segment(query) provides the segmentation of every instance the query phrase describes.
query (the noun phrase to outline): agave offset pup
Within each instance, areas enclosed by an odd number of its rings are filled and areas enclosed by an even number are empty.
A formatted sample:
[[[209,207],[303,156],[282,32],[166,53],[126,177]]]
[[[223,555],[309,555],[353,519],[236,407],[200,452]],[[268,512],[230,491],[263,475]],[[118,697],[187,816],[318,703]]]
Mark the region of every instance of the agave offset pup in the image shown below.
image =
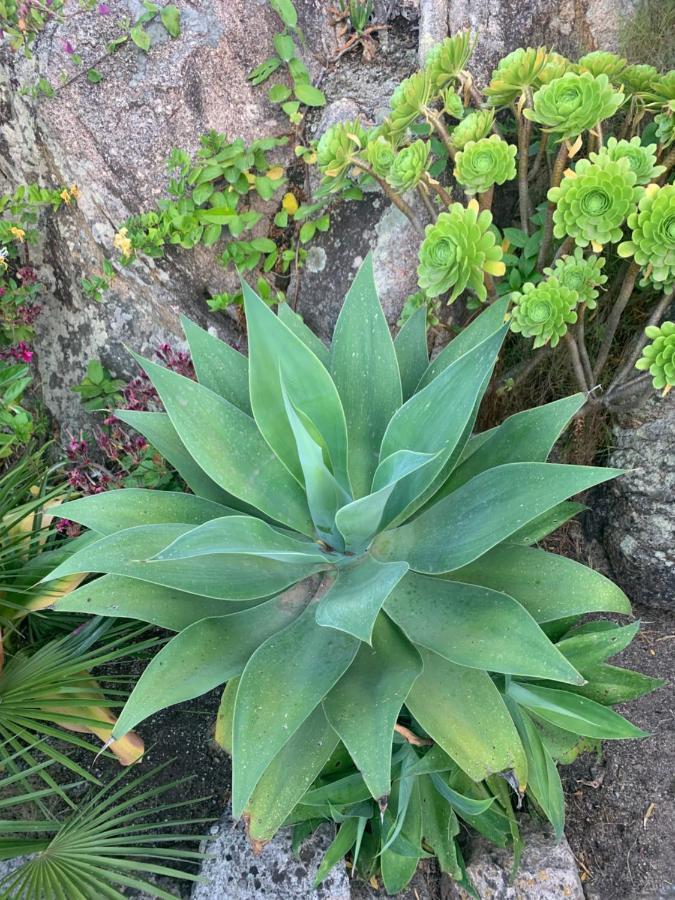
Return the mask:
[[[365,875],[380,872],[389,893],[409,882],[420,858],[435,853],[444,870],[463,880],[457,815],[504,843],[518,835],[508,785],[562,830],[562,792],[554,761],[586,739],[639,737],[643,734],[609,706],[652,689],[654,681],[604,664],[637,631],[602,621],[569,633],[579,616],[596,611],[630,612],[627,599],[615,585],[589,568],[530,545],[580,510],[566,498],[616,476],[617,470],[546,463],[549,451],[585,398],[580,394],[514,416],[487,433],[471,433],[505,333],[506,299],[491,305],[429,363],[424,309],[419,309],[393,341],[378,300],[370,257],[353,280],[328,349],[285,304],[277,315],[245,285],[249,359],[184,319],[198,383],[141,359],[167,412],[122,412],[119,416],[146,436],[177,468],[194,494],[123,489],[69,502],[60,513],[101,535],[50,573],[49,580],[83,572],[103,575],[60,599],[57,609],[142,619],[177,633],[148,664],[120,716],[112,736],[120,737],[154,712],[226,684],[216,734],[233,755],[232,807],[256,845],[269,840],[283,824],[296,824],[298,840],[326,817],[341,824],[318,878],[348,851]]]

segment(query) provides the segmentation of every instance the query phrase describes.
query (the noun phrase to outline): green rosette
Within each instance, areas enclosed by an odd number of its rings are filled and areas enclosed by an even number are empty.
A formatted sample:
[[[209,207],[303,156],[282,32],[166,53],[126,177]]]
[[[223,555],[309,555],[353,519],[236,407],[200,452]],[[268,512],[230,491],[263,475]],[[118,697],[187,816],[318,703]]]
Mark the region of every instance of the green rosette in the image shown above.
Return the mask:
[[[668,108],[667,106],[665,111],[655,116],[654,121],[657,127],[656,134],[657,141],[664,147],[670,146],[675,140],[675,101],[671,101]]]
[[[472,54],[476,42],[468,29],[458,32],[432,47],[427,56],[425,67],[429,74],[433,89],[440,89],[457,79],[459,75],[465,68]]]
[[[338,122],[326,130],[319,140],[317,147],[317,165],[327,181],[331,179],[338,181],[345,176],[352,164],[354,157],[358,155],[367,144],[368,136],[362,125],[357,121]]]
[[[454,148],[461,151],[470,141],[479,141],[488,135],[491,131],[495,114],[493,109],[478,109],[470,113],[462,120],[455,127],[451,133],[450,139]]]
[[[626,159],[611,160],[605,157],[593,162],[584,159],[579,161],[574,172],[568,172],[558,187],[551,188],[547,195],[549,200],[556,205],[553,216],[555,238],[573,237],[578,246],[585,247],[591,244],[594,250],[600,250],[603,245],[619,241],[622,236],[622,227],[628,215],[634,211],[644,189],[636,185],[636,176]]]
[[[538,74],[537,79],[537,88],[554,80],[563,76],[567,72],[572,70],[572,65],[571,61],[561,54],[552,51],[547,54],[545,65]]]
[[[496,135],[476,141],[471,141],[456,155],[454,174],[458,182],[463,185],[465,192],[469,195],[485,192],[495,184],[500,185],[516,177],[516,168],[515,157],[517,153],[517,146],[508,143]]]
[[[466,208],[458,203],[453,204],[447,212],[441,213],[435,223],[426,227],[424,240],[419,250],[418,282],[421,289],[431,298],[450,291],[449,303],[453,302],[466,288],[473,291],[482,303],[488,298],[484,282],[485,273],[495,276],[504,274],[505,268],[502,259],[502,251],[491,228],[492,217],[489,211],[478,212],[478,203],[473,199]]]
[[[646,188],[637,208],[628,218],[628,225],[631,231],[631,239],[618,245],[618,254],[623,257],[631,257],[645,270],[641,285],[650,283],[667,291],[675,285],[675,184],[660,186],[652,184]]]
[[[665,171],[665,166],[656,164],[657,144],[642,145],[640,136],[636,136],[630,140],[618,140],[613,137],[609,138],[606,145],[597,153],[593,152],[589,154],[591,160],[596,161],[602,158],[607,158],[611,160],[627,159],[631,169],[636,176],[636,184],[644,185],[655,179]]]
[[[443,103],[443,111],[448,115],[453,118],[460,120],[464,117],[465,110],[461,99],[454,89],[450,87],[445,89],[442,95]]]
[[[574,253],[557,260],[553,268],[544,268],[543,273],[549,277],[555,277],[561,286],[577,292],[579,303],[584,303],[590,309],[597,307],[598,287],[606,283],[607,277],[603,272],[605,258],[592,255],[585,257],[582,248],[576,247]]]
[[[524,285],[522,292],[513,292],[512,297],[513,304],[510,327],[513,332],[522,334],[525,338],[534,337],[533,348],[539,348],[549,343],[554,348],[566,332],[569,325],[577,321],[576,307],[579,299],[577,292],[562,285],[556,277],[552,277],[535,285],[529,282]]]
[[[613,84],[617,84],[621,83],[621,77],[628,64],[626,59],[619,57],[618,55],[607,51],[597,50],[589,53],[581,57],[578,61],[577,67],[580,72],[588,72],[594,76],[605,74]]]
[[[670,70],[667,74],[661,75],[652,82],[650,89],[645,99],[651,108],[658,108],[666,106],[672,101],[675,101],[675,70]]]
[[[642,356],[636,363],[635,367],[639,370],[648,371],[652,376],[652,384],[655,389],[664,389],[665,396],[675,384],[675,322],[668,321],[659,326],[648,326],[645,330],[645,334],[651,339],[651,343],[646,346],[642,352]]]
[[[422,113],[423,109],[427,106],[432,96],[432,84],[429,70],[425,68],[404,79],[397,87],[392,95],[390,102],[391,111],[387,121],[392,135],[398,140],[405,134],[407,130]]]
[[[581,74],[568,72],[560,78],[557,78],[537,90],[533,98],[533,109],[525,108],[524,115],[529,119],[541,125],[544,130],[554,134],[558,140],[576,137],[586,130],[594,127],[597,123],[614,115],[624,99],[623,93],[613,88],[606,74],[593,75],[587,71]]]
[[[524,91],[538,87],[539,83],[538,79],[547,62],[548,53],[544,47],[537,48],[519,48],[513,51],[501,60],[492,74],[491,80],[485,92],[491,106],[496,107],[508,106],[519,98]]]
[[[656,68],[647,64],[636,64],[627,66],[622,72],[620,80],[624,90],[627,94],[634,95],[643,95],[648,93],[651,89],[654,82],[659,79],[659,74]]]
[[[418,140],[396,153],[387,176],[387,181],[394,189],[400,193],[410,190],[418,184],[425,172],[429,161],[430,147],[428,143],[422,140]]]
[[[378,177],[386,178],[394,161],[396,154],[395,148],[392,145],[384,136],[380,134],[373,139],[371,136],[366,149],[366,159],[373,170]]]

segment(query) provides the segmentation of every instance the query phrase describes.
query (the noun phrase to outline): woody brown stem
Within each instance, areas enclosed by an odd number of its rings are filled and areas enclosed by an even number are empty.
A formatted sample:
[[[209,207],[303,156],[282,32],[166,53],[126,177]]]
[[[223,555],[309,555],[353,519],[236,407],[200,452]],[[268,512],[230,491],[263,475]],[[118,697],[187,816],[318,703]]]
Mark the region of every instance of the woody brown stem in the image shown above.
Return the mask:
[[[380,186],[387,197],[409,220],[415,229],[423,236],[424,230],[411,207],[404,201],[402,197],[393,190],[386,180],[377,175],[373,169],[368,164],[357,158],[353,159],[353,165],[374,179]]]
[[[622,315],[631,297],[636,280],[641,267],[633,261],[625,273],[622,285],[610,313],[605,329],[604,335],[593,370],[593,381],[597,382],[607,362],[615,335]]]
[[[531,123],[524,115],[524,107],[531,105],[531,99],[528,91],[523,108],[517,108],[516,113],[518,144],[518,177],[519,205],[521,229],[529,237],[529,217],[528,156],[531,132]]]
[[[549,202],[546,214],[546,218],[541,246],[537,261],[537,268],[540,270],[546,265],[548,260],[553,233],[553,215],[555,208],[555,204]],[[563,141],[560,146],[555,162],[551,182],[551,188],[560,186],[569,155],[567,142]]]

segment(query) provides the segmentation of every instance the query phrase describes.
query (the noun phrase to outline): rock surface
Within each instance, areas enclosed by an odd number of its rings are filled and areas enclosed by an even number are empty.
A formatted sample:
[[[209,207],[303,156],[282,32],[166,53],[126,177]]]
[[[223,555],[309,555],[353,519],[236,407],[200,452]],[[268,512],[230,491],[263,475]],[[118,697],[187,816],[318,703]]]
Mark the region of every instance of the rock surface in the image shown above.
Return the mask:
[[[516,879],[511,880],[512,852],[493,846],[481,838],[476,839],[469,848],[467,863],[467,870],[481,900],[584,900],[584,894],[573,854],[566,839],[556,842],[553,836],[542,831],[541,826],[527,825],[522,827],[525,845]],[[469,900],[470,896],[463,888],[452,885],[448,897]]]
[[[225,816],[218,827],[217,835],[203,847],[210,856],[202,867],[201,874],[205,881],[194,888],[191,900],[250,900],[254,897],[260,900],[350,900],[350,887],[345,867],[340,865],[333,869],[318,889],[312,888],[315,875],[322,856],[332,839],[329,828],[322,829],[304,843],[297,858],[292,855],[290,831],[284,830],[256,856],[242,828],[235,828],[231,818]]]
[[[647,606],[675,609],[675,434],[675,400],[672,396],[665,399],[652,395],[639,409],[623,414],[613,429],[611,444],[614,448],[609,460],[610,465],[627,470],[624,476],[611,482],[604,491],[599,516],[603,542],[611,563],[614,576],[631,598]]]

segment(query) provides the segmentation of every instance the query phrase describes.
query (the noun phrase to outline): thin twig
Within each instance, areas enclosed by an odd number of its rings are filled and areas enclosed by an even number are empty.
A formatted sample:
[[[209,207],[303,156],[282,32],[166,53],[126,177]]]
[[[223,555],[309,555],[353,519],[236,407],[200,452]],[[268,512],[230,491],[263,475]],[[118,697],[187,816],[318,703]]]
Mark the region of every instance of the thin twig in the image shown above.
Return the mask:
[[[546,264],[548,259],[553,233],[553,215],[555,208],[555,204],[549,203],[547,210],[542,241],[537,261],[537,267],[540,271]],[[562,179],[569,154],[567,142],[563,141],[560,146],[554,165],[551,181],[551,187],[558,187]]]
[[[576,341],[578,348],[581,361],[586,379],[589,387],[593,385],[592,367],[590,361],[588,351],[585,340],[585,320],[586,304],[582,304],[579,310],[576,333]]]
[[[531,132],[531,123],[523,114],[524,108],[531,106],[531,91],[522,96],[523,101],[516,109],[516,113],[518,148],[518,176],[519,206],[521,230],[529,237],[529,217],[528,156]]]
[[[433,746],[433,740],[422,738],[417,735],[406,727],[397,723],[394,727],[394,731],[399,734],[409,743],[414,746]]]
[[[450,207],[454,202],[451,196],[438,181],[432,178],[425,172],[423,179],[425,184],[436,192],[446,207]]]
[[[450,159],[455,160],[456,150],[452,144],[450,135],[444,124],[440,115],[438,115],[432,110],[425,106],[424,111],[424,116],[437,133],[449,155]]]
[[[577,343],[571,332],[567,331],[564,336],[569,352],[575,377],[579,388],[585,393],[588,393],[590,387],[586,379]]]
[[[593,369],[593,382],[597,382],[607,362],[615,335],[622,315],[631,297],[635,283],[641,267],[637,263],[632,262],[625,273],[621,288],[615,301],[606,324],[604,336]]]
[[[663,172],[657,182],[662,185],[664,184],[669,175],[670,170],[675,166],[675,147],[669,153],[662,161],[662,163],[665,167],[665,171]]]
[[[645,333],[643,329],[636,339],[625,362],[617,371],[607,390],[607,394],[611,394],[615,390],[620,387],[629,374],[633,371],[635,365],[643,349],[650,339]],[[660,324],[661,320],[666,313],[675,295],[675,288],[668,293],[664,295],[654,309],[645,327],[654,326]]]
[[[375,172],[368,164],[355,157],[353,164],[356,168],[360,169],[374,179],[380,186],[387,197],[409,220],[413,226],[419,233],[423,235],[424,231],[411,207],[398,195],[384,179],[378,176]]]
[[[548,131],[541,134],[539,149],[533,165],[529,173],[528,179],[530,182],[534,181],[540,170],[544,159],[546,155],[546,151],[548,142],[549,135]]]
[[[417,191],[429,214],[432,222],[436,219],[438,211],[434,207],[429,196],[428,187],[423,183],[419,183],[417,186]]]
[[[556,252],[554,256],[552,261],[552,265],[559,259],[564,256],[569,254],[574,245],[574,238],[567,236]]]

